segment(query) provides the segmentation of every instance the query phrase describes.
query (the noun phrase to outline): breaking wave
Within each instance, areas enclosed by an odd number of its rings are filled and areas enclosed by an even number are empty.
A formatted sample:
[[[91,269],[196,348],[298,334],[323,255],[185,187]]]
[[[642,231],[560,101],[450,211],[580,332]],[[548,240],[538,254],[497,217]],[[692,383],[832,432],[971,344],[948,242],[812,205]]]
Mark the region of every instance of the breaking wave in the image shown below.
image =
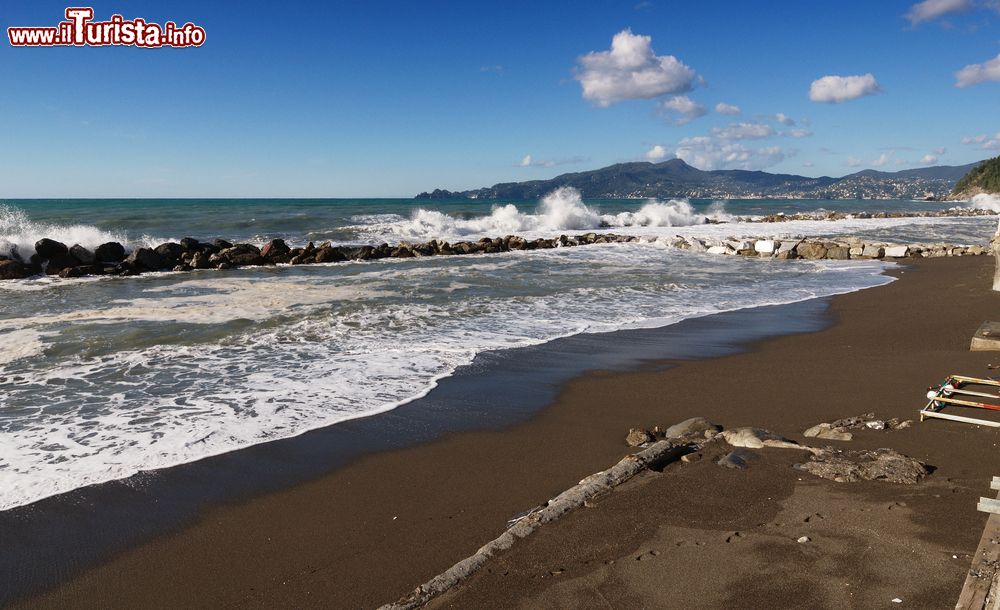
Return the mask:
[[[727,214],[722,203],[718,201],[710,207],[707,214],[698,213],[687,200],[649,201],[635,212],[628,211],[615,214],[603,214],[584,203],[579,191],[571,187],[562,187],[543,197],[535,213],[523,212],[514,204],[496,205],[488,215],[471,218],[460,218],[435,210],[419,209],[409,218],[357,218],[369,227],[378,227],[391,234],[413,239],[452,238],[476,235],[492,235],[521,234],[529,232],[550,232],[646,226],[651,227],[669,227],[705,224],[709,220],[728,220],[732,217]]]
[[[130,241],[124,233],[110,232],[91,225],[79,224],[54,224],[34,221],[22,210],[16,207],[0,204],[0,255],[19,257],[25,260],[35,253],[34,243],[43,238],[53,239],[69,246],[79,244],[89,249],[93,249],[103,243],[115,241],[121,243],[130,249],[137,246],[143,246],[161,242],[149,237]]]
[[[982,209],[1000,213],[1000,196],[996,195],[981,193],[981,194],[974,195],[970,201],[970,207],[974,209]]]

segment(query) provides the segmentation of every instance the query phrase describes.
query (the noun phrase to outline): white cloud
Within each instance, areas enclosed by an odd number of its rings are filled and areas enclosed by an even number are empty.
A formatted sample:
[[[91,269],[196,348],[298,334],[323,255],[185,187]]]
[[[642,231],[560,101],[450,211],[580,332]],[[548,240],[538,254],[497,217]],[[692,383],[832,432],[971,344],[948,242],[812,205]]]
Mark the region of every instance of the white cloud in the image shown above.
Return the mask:
[[[735,105],[728,104],[723,102],[719,102],[715,107],[715,111],[718,113],[728,115],[737,115],[741,113],[741,109],[739,106]]]
[[[886,153],[882,153],[878,158],[872,161],[871,165],[874,167],[881,167],[885,165],[890,161],[890,156]]]
[[[947,149],[944,147],[937,147],[933,149],[932,150],[933,154],[936,155],[941,156],[945,154],[946,154]]]
[[[813,132],[807,129],[800,128],[798,129],[794,129],[788,132],[787,131],[787,135],[794,138],[803,138],[812,136]]]
[[[967,145],[978,144],[980,148],[990,150],[1000,149],[1000,132],[998,132],[992,136],[985,134],[963,137],[960,143]]]
[[[480,72],[491,72],[499,74],[503,73],[504,69],[502,65],[497,64],[495,65],[484,65],[480,67]]]
[[[913,5],[906,14],[905,16],[913,25],[932,20],[948,13],[966,10],[972,6],[969,0],[923,0],[923,1]]]
[[[780,112],[775,115],[775,120],[779,123],[786,126],[793,126],[796,124],[795,120]]]
[[[775,130],[769,125],[762,123],[738,122],[740,123],[733,123],[724,128],[713,128],[710,133],[716,137],[723,140],[735,140],[762,139],[775,135]]]
[[[700,136],[681,139],[675,151],[676,156],[692,166],[705,170],[724,169],[735,169],[758,170],[772,166],[784,160],[786,156],[782,149],[776,146],[757,149],[748,148],[737,142],[719,141],[711,137]]]
[[[655,145],[645,153],[645,157],[651,161],[658,161],[663,159],[667,156],[668,152],[664,146],[660,145]]]
[[[532,155],[528,154],[523,157],[517,165],[520,167],[542,167],[549,168],[564,165],[581,163],[589,160],[581,156],[577,156],[561,159],[534,159]]]
[[[649,99],[668,94],[682,93],[693,88],[698,75],[674,56],[656,56],[652,48],[650,36],[636,35],[627,28],[614,36],[610,50],[588,53],[578,59],[578,68],[575,77],[581,84],[584,98],[600,107],[607,107],[620,101],[632,99]]]
[[[1000,81],[1000,53],[997,57],[978,64],[970,64],[955,73],[956,82],[955,87],[962,88],[988,81]]]
[[[937,163],[939,159],[937,156],[930,154],[925,154],[918,162],[919,165],[932,165]]]
[[[847,166],[852,167],[858,167],[864,164],[862,160],[855,157],[848,157],[846,162]]]
[[[861,97],[875,94],[880,92],[880,86],[871,72],[863,75],[843,76],[829,75],[813,81],[810,87],[809,95],[810,101],[828,103],[839,103],[856,99]]]
[[[672,121],[678,125],[682,125],[687,123],[706,114],[706,110],[704,106],[692,100],[686,96],[680,95],[663,101],[659,103],[659,107],[664,111],[673,116]]]
[[[814,162],[808,161],[807,161],[802,164],[802,167],[807,168],[811,168],[815,166]]]
[[[519,164],[522,167],[527,167],[532,166],[533,162],[532,155],[528,154],[523,157]]]

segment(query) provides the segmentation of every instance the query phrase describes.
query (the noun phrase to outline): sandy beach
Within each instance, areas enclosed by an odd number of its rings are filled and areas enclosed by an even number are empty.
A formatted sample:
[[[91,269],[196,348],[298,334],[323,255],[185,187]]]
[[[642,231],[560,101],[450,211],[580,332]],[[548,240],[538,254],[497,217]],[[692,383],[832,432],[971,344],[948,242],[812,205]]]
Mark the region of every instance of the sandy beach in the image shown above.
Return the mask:
[[[630,452],[623,439],[630,426],[666,426],[697,415],[727,427],[754,425],[803,441],[801,431],[817,423],[873,411],[880,417],[916,418],[926,386],[953,372],[985,376],[994,355],[967,351],[971,332],[994,312],[999,298],[989,290],[993,260],[983,257],[916,260],[889,272],[900,279],[889,285],[833,298],[828,313],[833,324],[823,331],[768,339],[739,354],[628,373],[593,373],[565,385],[557,401],[525,423],[501,430],[456,433],[434,443],[370,455],[308,483],[202,512],[194,524],[125,551],[40,595],[20,601],[17,607],[374,607],[398,598],[499,534],[508,518],[542,502]],[[647,474],[521,543],[464,585],[434,603],[443,607],[867,607],[889,604],[895,596],[916,607],[949,607],[956,598],[986,518],[974,508],[994,472],[997,431],[935,420],[898,431],[866,431],[856,435],[850,448],[889,447],[934,466],[933,473],[915,487],[873,482],[845,484],[814,478],[791,468],[800,454],[775,448],[757,452],[746,471],[716,467],[712,448],[699,461]]]

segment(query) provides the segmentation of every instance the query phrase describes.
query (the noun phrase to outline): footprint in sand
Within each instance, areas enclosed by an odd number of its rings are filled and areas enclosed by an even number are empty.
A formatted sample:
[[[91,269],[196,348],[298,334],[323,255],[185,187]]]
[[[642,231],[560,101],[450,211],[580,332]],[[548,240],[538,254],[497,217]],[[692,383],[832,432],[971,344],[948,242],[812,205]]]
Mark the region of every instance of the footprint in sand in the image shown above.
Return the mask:
[[[733,543],[737,542],[743,538],[743,535],[739,532],[734,532],[729,535],[725,538],[726,543]]]
[[[655,550],[651,550],[647,552],[639,555],[635,557],[635,561],[641,561],[653,558],[659,555],[659,551]]]
[[[805,523],[809,523],[814,521],[826,519],[826,516],[820,513],[815,513],[804,518],[803,521]]]
[[[894,510],[902,507],[906,507],[907,506],[905,502],[894,502],[888,506],[887,509],[890,510]]]

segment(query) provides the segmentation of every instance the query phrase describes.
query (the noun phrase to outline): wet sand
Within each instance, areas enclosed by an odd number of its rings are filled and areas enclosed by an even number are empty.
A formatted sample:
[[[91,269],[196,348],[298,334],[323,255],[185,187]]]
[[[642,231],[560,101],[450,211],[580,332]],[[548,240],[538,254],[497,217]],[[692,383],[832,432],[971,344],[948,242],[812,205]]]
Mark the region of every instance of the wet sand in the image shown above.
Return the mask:
[[[508,518],[549,498],[591,473],[608,467],[628,451],[622,439],[630,426],[668,425],[693,416],[705,416],[727,427],[750,425],[769,428],[793,438],[810,425],[873,410],[881,417],[915,418],[926,387],[952,372],[986,376],[986,365],[1000,356],[967,351],[969,339],[981,321],[997,316],[1000,295],[990,292],[992,258],[971,257],[916,261],[891,285],[833,298],[829,313],[836,324],[825,330],[762,341],[749,352],[706,360],[682,362],[670,369],[590,374],[566,384],[556,402],[524,423],[500,430],[455,433],[430,444],[366,456],[333,473],[287,489],[203,511],[193,525],[121,552],[97,567],[69,577],[52,591],[21,602],[24,607],[372,607],[397,598],[499,534]],[[846,485],[806,477],[789,466],[800,456],[765,450],[746,472],[718,468],[711,458],[647,476],[527,540],[438,604],[460,607],[567,606],[639,607],[644,606],[726,607],[738,600],[746,607],[811,606],[862,607],[891,593],[923,607],[949,607],[954,603],[986,518],[975,511],[975,498],[985,493],[996,466],[997,432],[939,420],[892,433],[860,433],[851,447],[888,446],[936,467],[924,484],[904,487],[873,483]],[[867,591],[860,597],[833,594],[841,587]],[[814,537],[815,544],[788,542],[793,534]],[[655,550],[654,561],[628,559],[631,555]],[[803,521],[813,511],[827,518]]]

